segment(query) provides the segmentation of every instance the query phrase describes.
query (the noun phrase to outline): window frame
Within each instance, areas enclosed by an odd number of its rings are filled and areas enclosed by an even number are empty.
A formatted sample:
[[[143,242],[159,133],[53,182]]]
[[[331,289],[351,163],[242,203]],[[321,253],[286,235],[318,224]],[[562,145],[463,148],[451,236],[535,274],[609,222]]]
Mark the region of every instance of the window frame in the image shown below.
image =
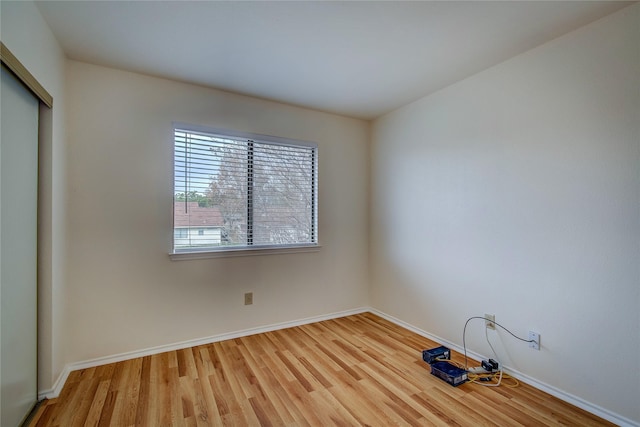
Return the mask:
[[[173,122],[171,143],[172,151],[172,228],[170,250],[169,255],[171,260],[182,260],[227,257],[248,256],[309,252],[315,252],[320,250],[318,226],[318,170],[319,166],[318,151],[318,145],[312,142],[232,130],[227,129],[196,125],[179,122]],[[176,168],[175,163],[176,131],[199,133],[221,138],[246,140],[247,142],[252,143],[309,148],[313,150],[313,168],[312,177],[313,183],[311,191],[313,206],[311,210],[312,220],[312,233],[315,237],[315,242],[305,243],[267,245],[255,245],[210,247],[199,249],[175,249],[175,220],[173,212],[175,208],[175,180]]]

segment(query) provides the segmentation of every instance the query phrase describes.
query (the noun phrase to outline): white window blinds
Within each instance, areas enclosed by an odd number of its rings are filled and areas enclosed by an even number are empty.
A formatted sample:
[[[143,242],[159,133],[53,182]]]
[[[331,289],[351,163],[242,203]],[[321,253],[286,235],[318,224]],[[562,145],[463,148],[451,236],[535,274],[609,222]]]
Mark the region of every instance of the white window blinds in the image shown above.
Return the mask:
[[[250,134],[243,134],[227,131],[205,131],[176,126],[174,134],[174,252],[235,250],[245,248],[276,248],[317,244],[317,148],[315,144]]]

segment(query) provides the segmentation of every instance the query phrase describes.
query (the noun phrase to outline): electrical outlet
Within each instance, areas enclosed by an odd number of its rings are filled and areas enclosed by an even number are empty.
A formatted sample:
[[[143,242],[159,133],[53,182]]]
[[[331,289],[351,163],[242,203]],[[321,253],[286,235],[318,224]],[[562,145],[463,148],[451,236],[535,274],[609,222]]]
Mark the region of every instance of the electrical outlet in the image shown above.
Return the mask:
[[[529,342],[529,347],[536,350],[540,350],[540,334],[536,332],[532,331],[529,331],[529,340],[534,340],[531,342]]]
[[[253,293],[251,292],[244,294],[244,305],[252,305],[253,303]]]
[[[470,373],[475,374],[484,374],[491,373],[488,371],[482,367],[470,367],[466,370]]]
[[[485,321],[485,325],[487,329],[491,329],[495,330],[495,315],[493,314],[486,314],[484,315]]]

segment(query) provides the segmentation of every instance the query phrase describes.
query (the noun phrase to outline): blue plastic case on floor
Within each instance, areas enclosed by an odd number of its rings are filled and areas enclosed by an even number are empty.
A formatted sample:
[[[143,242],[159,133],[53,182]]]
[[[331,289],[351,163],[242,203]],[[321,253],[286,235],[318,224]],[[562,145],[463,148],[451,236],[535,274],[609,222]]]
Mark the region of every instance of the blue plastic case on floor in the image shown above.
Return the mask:
[[[468,381],[467,371],[463,369],[457,367],[448,362],[436,362],[431,365],[431,374],[436,376],[440,378],[453,386],[457,386],[464,383]]]

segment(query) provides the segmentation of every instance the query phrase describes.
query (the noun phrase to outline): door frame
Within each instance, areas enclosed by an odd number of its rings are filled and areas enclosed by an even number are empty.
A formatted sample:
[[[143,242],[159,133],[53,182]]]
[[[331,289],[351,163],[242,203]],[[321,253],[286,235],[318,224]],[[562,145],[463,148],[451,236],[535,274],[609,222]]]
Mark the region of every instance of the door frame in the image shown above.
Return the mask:
[[[9,49],[0,40],[0,57],[1,63],[15,75],[34,95],[37,99],[49,108],[53,108],[53,98],[46,90]]]
[[[53,98],[48,92],[9,49],[5,45],[1,40],[0,43],[0,64],[7,70],[39,101],[41,114],[43,106],[49,109],[53,109]],[[26,415],[22,425],[27,425],[40,406],[39,393],[36,386],[35,404],[30,413]],[[39,369],[36,363],[36,382],[39,375]],[[36,339],[39,343],[39,335],[38,328],[36,328]],[[36,361],[38,358],[37,356],[39,344],[36,345]],[[40,308],[36,305],[36,317]],[[40,141],[42,136],[41,134],[38,139]],[[40,208],[38,208],[38,215],[39,217]],[[40,151],[40,145],[37,150]],[[39,189],[38,191],[38,200],[39,198]],[[39,255],[37,259],[39,263]],[[37,237],[38,241],[41,238]]]

